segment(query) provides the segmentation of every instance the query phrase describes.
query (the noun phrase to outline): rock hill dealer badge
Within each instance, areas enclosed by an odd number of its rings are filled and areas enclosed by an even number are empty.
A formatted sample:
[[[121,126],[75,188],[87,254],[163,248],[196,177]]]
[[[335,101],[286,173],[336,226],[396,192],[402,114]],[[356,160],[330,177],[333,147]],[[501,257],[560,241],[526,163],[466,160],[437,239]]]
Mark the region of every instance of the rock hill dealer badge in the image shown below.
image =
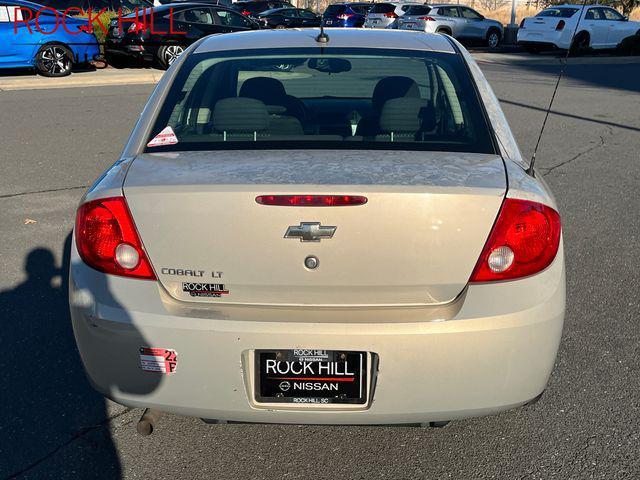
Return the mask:
[[[256,350],[256,401],[263,403],[292,403],[323,404],[341,403],[346,404],[364,404],[367,400],[367,352],[337,351],[314,349],[293,349],[291,350]]]

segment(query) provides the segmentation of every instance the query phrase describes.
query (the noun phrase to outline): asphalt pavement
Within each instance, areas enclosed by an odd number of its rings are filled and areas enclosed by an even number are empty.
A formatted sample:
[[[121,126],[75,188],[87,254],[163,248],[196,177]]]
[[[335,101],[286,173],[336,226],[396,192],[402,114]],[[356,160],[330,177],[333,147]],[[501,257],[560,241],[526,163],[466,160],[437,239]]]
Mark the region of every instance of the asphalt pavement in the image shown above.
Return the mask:
[[[568,302],[564,333],[557,362],[546,393],[537,404],[493,416],[453,422],[444,428],[256,425],[208,425],[197,419],[165,415],[152,437],[138,437],[134,427],[141,413],[104,400],[86,382],[75,346],[67,310],[65,253],[77,204],[86,187],[116,159],[153,85],[61,88],[50,90],[0,91],[0,320],[2,324],[0,335],[0,478],[57,478],[377,479],[442,478],[465,479],[640,479],[640,293],[640,215],[640,116],[638,112],[640,62],[623,59],[603,63],[579,61],[567,67],[538,155],[539,171],[555,192],[562,214],[567,262]],[[530,156],[560,67],[557,59],[481,53],[476,57],[498,96],[525,155]]]

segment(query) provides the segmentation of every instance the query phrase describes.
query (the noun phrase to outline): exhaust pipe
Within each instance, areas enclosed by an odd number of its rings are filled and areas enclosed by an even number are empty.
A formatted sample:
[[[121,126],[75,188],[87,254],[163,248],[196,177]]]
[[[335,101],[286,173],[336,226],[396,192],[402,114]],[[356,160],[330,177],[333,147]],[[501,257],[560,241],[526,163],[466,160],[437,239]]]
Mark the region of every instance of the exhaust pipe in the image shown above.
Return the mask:
[[[142,436],[148,436],[152,434],[155,428],[156,423],[158,422],[162,415],[162,412],[154,409],[147,408],[144,411],[140,419],[137,424],[136,429],[138,433]]]

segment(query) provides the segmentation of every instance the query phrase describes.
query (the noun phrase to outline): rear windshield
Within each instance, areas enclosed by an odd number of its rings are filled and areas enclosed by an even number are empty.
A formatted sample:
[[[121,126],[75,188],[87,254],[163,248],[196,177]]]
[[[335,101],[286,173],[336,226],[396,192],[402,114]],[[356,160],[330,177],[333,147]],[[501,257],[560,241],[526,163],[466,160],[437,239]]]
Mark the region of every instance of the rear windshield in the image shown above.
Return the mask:
[[[395,9],[395,5],[387,3],[378,3],[380,4],[375,4],[370,11],[370,13],[389,13],[394,11]]]
[[[347,8],[343,5],[332,5],[328,6],[324,13],[324,15],[329,16],[336,16],[342,14],[346,9]]]
[[[496,153],[485,116],[467,67],[460,55],[433,52],[336,48],[312,49],[296,48],[272,51],[262,50],[201,53],[190,55],[177,75],[157,118],[148,141],[147,152],[168,151],[246,149],[367,149],[420,150]],[[159,140],[168,135],[172,138],[172,146]]]
[[[418,5],[420,6],[412,6],[406,11],[405,15],[425,15],[429,13],[431,9],[430,7],[426,6]]]
[[[232,8],[239,11],[246,11],[254,13],[263,11],[269,8],[268,4],[266,3],[236,3],[232,4]]]
[[[550,17],[569,18],[573,16],[578,10],[577,8],[549,8],[544,10],[536,15],[538,17]]]

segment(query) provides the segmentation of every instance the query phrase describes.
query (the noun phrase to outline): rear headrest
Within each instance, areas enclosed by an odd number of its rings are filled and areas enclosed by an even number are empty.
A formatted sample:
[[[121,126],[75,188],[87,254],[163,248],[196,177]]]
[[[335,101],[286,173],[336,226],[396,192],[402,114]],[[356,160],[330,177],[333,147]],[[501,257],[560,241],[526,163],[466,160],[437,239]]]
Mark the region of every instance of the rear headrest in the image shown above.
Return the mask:
[[[414,133],[421,129],[421,115],[422,109],[428,105],[428,101],[417,98],[394,98],[386,102],[383,106],[379,122],[380,128],[383,132],[406,133]]]
[[[267,129],[269,125],[269,114],[265,105],[262,101],[251,98],[232,97],[219,100],[215,105],[213,113],[213,126],[215,131],[222,132],[234,133],[241,132],[254,132],[263,131]]]
[[[240,90],[239,95],[241,97],[246,97],[260,100],[266,104],[280,104],[283,99],[287,96],[286,91],[282,83],[278,80],[267,77],[253,77],[244,81]]]
[[[383,106],[389,99],[406,97],[419,98],[420,94],[419,88],[416,82],[411,78],[404,76],[392,76],[381,79],[375,86],[372,96],[372,105],[375,112],[381,112]]]

